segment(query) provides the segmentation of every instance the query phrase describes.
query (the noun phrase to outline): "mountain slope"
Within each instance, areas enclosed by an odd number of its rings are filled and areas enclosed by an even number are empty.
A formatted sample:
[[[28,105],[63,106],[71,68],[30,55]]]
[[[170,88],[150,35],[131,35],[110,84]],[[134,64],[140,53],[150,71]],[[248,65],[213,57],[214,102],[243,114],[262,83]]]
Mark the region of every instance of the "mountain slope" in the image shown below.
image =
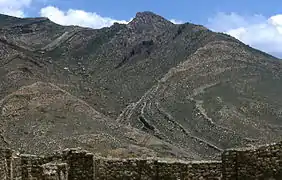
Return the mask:
[[[46,154],[51,153],[56,150],[60,150],[72,147],[81,147],[104,156],[121,156],[125,157],[140,156],[157,156],[162,157],[166,156],[173,157],[179,156],[183,158],[193,159],[191,155],[168,144],[128,126],[124,126],[98,112],[82,100],[78,99],[55,85],[48,83],[38,82],[28,86],[24,86],[15,92],[10,94],[0,101],[1,113],[0,119],[1,135],[1,144],[24,152],[28,152],[38,154]]]
[[[165,156],[192,159],[214,158],[226,148],[238,146],[248,146],[281,139],[282,130],[280,93],[282,89],[281,78],[281,62],[274,57],[245,45],[236,39],[225,34],[213,32],[202,26],[188,23],[176,25],[151,12],[141,12],[128,24],[115,24],[109,28],[95,29],[58,25],[45,18],[21,19],[0,15],[0,83],[1,115],[3,144],[29,152],[43,153],[41,145],[49,152],[55,149],[73,146],[81,146],[95,152],[104,152],[104,156],[113,152],[121,156],[128,154],[126,147],[134,147],[131,153],[153,156]],[[109,141],[96,144],[93,139],[97,138],[98,133],[102,140],[110,136]],[[153,139],[150,144],[139,143],[148,137]],[[142,138],[132,140],[133,133]],[[54,142],[47,148],[43,142]],[[42,131],[40,136],[33,132],[37,132],[36,127]],[[126,131],[130,132],[130,137],[123,135]],[[23,143],[27,141],[35,144],[30,145]],[[74,106],[78,103],[79,111]],[[20,126],[27,126],[25,131]]]
[[[264,143],[281,140],[282,131],[281,130],[281,103],[279,100],[281,87],[281,63],[275,60],[269,59],[265,56],[253,53],[243,45],[237,42],[223,41],[215,41],[200,48],[183,63],[172,69],[160,80],[158,84],[151,89],[136,103],[129,106],[119,117],[118,122],[129,123],[152,134],[167,140],[178,147],[196,149],[203,156],[221,152],[224,149],[239,146],[244,146]]]

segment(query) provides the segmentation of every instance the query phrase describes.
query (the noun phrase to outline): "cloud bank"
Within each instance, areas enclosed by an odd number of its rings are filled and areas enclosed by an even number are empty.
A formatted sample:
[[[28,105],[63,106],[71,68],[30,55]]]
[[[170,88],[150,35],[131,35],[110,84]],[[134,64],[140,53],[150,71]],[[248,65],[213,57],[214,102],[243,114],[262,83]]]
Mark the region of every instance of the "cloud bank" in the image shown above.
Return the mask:
[[[12,16],[19,17],[23,17],[25,16],[24,12],[24,8],[29,7],[32,1],[33,0],[0,0],[0,13],[2,14],[6,14]]]
[[[112,25],[116,22],[124,24],[129,22],[125,20],[118,20],[107,17],[103,17],[94,12],[88,12],[81,10],[69,9],[69,10],[65,12],[53,6],[48,6],[46,7],[41,9],[40,11],[40,15],[44,17],[47,17],[52,21],[59,24],[64,25],[78,25],[84,27],[98,28],[107,27]]]
[[[112,25],[116,22],[118,23],[125,24],[132,20],[133,18],[129,20],[119,20],[108,17],[104,17],[94,12],[87,12],[83,10],[75,9],[71,9],[64,11],[54,6],[47,6],[39,10],[40,16],[47,17],[52,21],[58,24],[65,25],[78,25],[78,26],[94,28],[96,29],[104,27],[108,27]],[[0,13],[18,17],[26,17],[25,10],[28,11],[28,8],[32,6],[35,2],[44,3],[49,2],[46,0],[0,0]],[[169,20],[175,24],[180,24],[184,22],[174,19]]]
[[[107,17],[103,17],[94,12],[88,12],[81,10],[70,9],[66,11],[63,11],[56,7],[52,6],[48,6],[46,7],[41,9],[40,12],[40,16],[47,17],[52,21],[59,24],[64,25],[78,25],[84,27],[89,27],[97,29],[100,28],[104,27],[108,27],[112,25],[116,22],[122,24],[126,24],[132,20],[133,18],[129,20],[119,20]],[[169,20],[175,24],[179,24],[183,23],[182,21],[174,19]]]
[[[224,32],[232,36],[253,47],[269,53],[278,56],[282,57],[282,14],[278,14],[267,18],[261,15],[246,16],[242,16],[238,14],[234,13],[219,13],[214,17],[209,19],[208,22],[207,27],[215,31]]]

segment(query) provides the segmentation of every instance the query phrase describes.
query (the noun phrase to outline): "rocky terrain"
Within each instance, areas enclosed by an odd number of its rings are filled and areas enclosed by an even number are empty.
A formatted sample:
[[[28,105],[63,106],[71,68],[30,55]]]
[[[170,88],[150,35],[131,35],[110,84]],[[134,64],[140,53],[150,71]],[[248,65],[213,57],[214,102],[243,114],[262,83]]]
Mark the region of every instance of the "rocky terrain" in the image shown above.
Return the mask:
[[[225,148],[249,146],[282,140],[282,105],[280,93],[282,89],[281,72],[282,65],[279,59],[250,47],[232,37],[225,34],[213,32],[202,26],[189,23],[177,25],[151,12],[141,12],[128,24],[115,24],[111,27],[99,29],[82,28],[75,26],[61,26],[52,22],[46,18],[32,18],[20,19],[0,14],[0,124],[1,146],[16,149],[24,153],[43,154],[70,147],[80,147],[104,156],[125,157],[149,156],[188,159],[217,159]]]

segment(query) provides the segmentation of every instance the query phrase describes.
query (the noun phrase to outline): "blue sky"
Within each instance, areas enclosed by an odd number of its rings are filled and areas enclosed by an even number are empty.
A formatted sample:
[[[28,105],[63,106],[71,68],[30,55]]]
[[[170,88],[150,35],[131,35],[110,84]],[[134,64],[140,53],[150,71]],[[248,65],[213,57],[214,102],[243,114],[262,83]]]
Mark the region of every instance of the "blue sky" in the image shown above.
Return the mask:
[[[254,47],[278,56],[282,55],[282,0],[276,0],[261,1],[255,0],[238,0],[234,1],[220,0],[176,0],[172,1],[166,0],[114,0],[27,0],[0,0],[0,13],[21,17],[40,16],[44,16],[59,24],[66,25],[77,25],[95,28],[99,28],[112,25],[115,22],[126,23],[135,16],[136,12],[145,11],[151,11],[162,16],[175,23],[190,22],[204,25],[213,30],[227,33]]]
[[[134,16],[136,12],[141,11],[149,10],[166,17],[170,19],[180,19],[184,21],[188,21],[203,24],[207,22],[207,19],[213,16],[219,12],[223,12],[228,13],[235,12],[241,15],[247,15],[262,14],[265,16],[271,16],[282,12],[282,1],[278,0],[263,1],[259,2],[258,0],[238,0],[234,1],[220,0],[177,0],[173,1],[169,0],[121,0],[117,1],[111,0],[43,0],[42,1],[41,5],[39,0],[35,1],[35,3],[38,7],[38,9],[42,8],[47,5],[55,6],[60,9],[65,11],[69,9],[81,9],[88,12],[95,12],[100,15],[106,17],[110,17],[116,19],[129,19]],[[40,15],[33,11],[33,12],[28,15],[35,16]]]

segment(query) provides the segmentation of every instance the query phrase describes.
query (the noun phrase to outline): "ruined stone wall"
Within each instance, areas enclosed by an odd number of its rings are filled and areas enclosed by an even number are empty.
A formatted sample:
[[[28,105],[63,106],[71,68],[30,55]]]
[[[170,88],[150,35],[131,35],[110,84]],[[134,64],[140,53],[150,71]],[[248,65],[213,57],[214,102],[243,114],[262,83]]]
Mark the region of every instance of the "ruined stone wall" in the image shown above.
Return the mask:
[[[93,180],[94,178],[94,155],[85,151],[78,150],[74,149],[69,149],[71,150],[65,150],[63,153],[63,160],[67,163],[69,167],[68,174],[68,179],[71,180]]]
[[[222,155],[222,161],[223,167],[222,171],[224,179],[228,180],[234,179],[245,180],[260,179],[265,180],[263,179],[282,180],[282,142],[278,143],[267,145],[255,148],[250,148],[234,149],[226,150]]]
[[[234,149],[226,150],[222,155],[222,161],[212,161],[188,162],[172,160],[142,159],[109,159],[98,157],[86,151],[75,149],[68,149],[62,152],[49,156],[38,156],[19,154],[14,151],[7,149],[0,149],[0,180],[120,180],[134,179],[139,180],[222,180],[248,180],[263,179],[282,180],[282,142],[257,148],[247,149]]]
[[[102,159],[96,159],[95,162],[95,180],[105,180],[103,179],[112,180],[121,179],[127,180],[131,179],[142,180],[151,180],[155,179],[164,180],[170,180],[185,179],[194,180],[205,179],[216,180],[221,178],[221,162],[219,161],[186,162],[176,161],[172,161],[168,160],[164,161],[149,159],[146,160],[138,159],[116,160]]]
[[[21,160],[21,171],[18,179],[25,180],[66,180],[68,175],[68,164],[63,162],[64,160],[62,155],[61,154],[57,155],[47,156],[48,157],[43,156],[39,156],[29,155],[24,154],[19,156]]]
[[[64,163],[59,163],[63,161],[63,156],[54,155],[47,157],[43,156],[39,156],[24,154],[19,154],[9,149],[0,149],[0,180],[67,180],[68,170],[68,164]]]
[[[2,150],[2,158],[0,161],[0,165],[1,180],[71,180],[129,180],[134,179],[141,180],[158,179],[162,180],[171,179],[220,179],[221,175],[221,161],[193,162],[172,161],[170,160],[165,161],[150,159],[107,159],[99,157],[94,157],[94,155],[85,151],[73,149],[69,149],[62,152],[61,154],[47,157],[22,154],[17,156],[12,156],[12,150]]]
[[[14,152],[10,150],[6,149],[3,149],[0,153],[0,179],[3,180],[11,180],[11,173],[12,167],[11,169],[12,161],[12,157]]]

